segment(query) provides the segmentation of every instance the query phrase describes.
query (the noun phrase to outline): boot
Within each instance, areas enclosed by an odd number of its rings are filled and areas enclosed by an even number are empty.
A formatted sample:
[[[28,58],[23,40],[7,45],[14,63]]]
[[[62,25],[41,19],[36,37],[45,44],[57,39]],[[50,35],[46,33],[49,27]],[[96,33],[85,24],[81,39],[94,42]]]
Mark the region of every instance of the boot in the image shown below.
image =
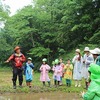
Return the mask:
[[[13,89],[16,89],[16,81],[13,81]]]

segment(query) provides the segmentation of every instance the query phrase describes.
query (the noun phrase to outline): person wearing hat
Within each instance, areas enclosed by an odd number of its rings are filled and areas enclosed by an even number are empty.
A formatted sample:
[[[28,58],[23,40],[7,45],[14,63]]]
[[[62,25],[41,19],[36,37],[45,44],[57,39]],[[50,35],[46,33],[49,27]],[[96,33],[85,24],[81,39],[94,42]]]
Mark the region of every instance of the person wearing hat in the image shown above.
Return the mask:
[[[13,80],[13,88],[16,89],[16,85],[17,77],[18,75],[19,81],[19,86],[22,87],[23,80],[23,76],[22,71],[23,73],[23,66],[22,68],[24,61],[25,63],[26,59],[24,55],[22,54],[19,46],[16,46],[14,50],[15,53],[11,55],[7,61],[4,62],[6,63],[10,63],[8,62],[12,61],[13,75],[12,82]]]
[[[40,80],[43,84],[43,86],[47,85],[44,83],[48,82],[49,88],[51,84],[50,83],[50,79],[48,73],[49,72],[51,68],[47,63],[47,59],[45,58],[41,61],[43,62],[40,68],[41,73],[40,76]]]
[[[73,74],[73,78],[75,81],[75,87],[81,87],[81,83],[82,75],[81,76],[82,66],[83,60],[81,54],[80,53],[80,49],[76,49],[75,53],[76,51],[76,54],[73,59],[72,62],[74,65]]]
[[[24,70],[25,68],[24,72],[25,71],[26,84],[30,89],[31,87],[31,83],[33,79],[33,70],[34,66],[32,62],[32,58],[29,57],[27,60],[27,64],[26,62],[25,66]]]
[[[84,52],[85,53],[83,57],[83,70],[81,71],[85,71],[83,73],[83,75],[82,75],[85,80],[85,84],[86,88],[85,86],[86,90],[88,87],[89,80],[88,82],[89,75],[88,70],[90,64],[94,62],[94,60],[93,56],[90,52],[89,47],[85,47]]]
[[[55,67],[54,65],[52,69],[54,73],[53,75],[54,83],[55,86],[59,86],[61,81],[62,71],[62,67],[58,59],[56,59],[55,62]]]
[[[90,50],[91,54],[92,53],[95,60],[95,63],[100,66],[100,49],[98,48],[93,49],[95,50]]]

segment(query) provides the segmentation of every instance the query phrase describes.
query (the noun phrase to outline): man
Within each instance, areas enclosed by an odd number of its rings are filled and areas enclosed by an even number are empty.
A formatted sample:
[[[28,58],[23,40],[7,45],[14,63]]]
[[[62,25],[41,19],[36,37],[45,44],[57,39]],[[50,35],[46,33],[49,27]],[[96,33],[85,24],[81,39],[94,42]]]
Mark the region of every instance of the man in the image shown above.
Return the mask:
[[[84,52],[85,53],[83,58],[84,70],[84,76],[83,77],[85,78],[86,90],[88,87],[88,80],[89,76],[88,69],[90,64],[94,62],[94,60],[93,56],[90,52],[89,47],[85,47]]]
[[[13,88],[16,89],[16,85],[17,77],[18,75],[19,81],[19,86],[22,87],[23,80],[23,76],[22,71],[23,73],[23,67],[22,69],[23,63],[24,63],[26,59],[24,55],[22,54],[19,46],[16,46],[14,50],[15,53],[11,55],[7,61],[5,62],[8,63],[11,61],[12,61],[13,75],[12,82],[13,80]]]

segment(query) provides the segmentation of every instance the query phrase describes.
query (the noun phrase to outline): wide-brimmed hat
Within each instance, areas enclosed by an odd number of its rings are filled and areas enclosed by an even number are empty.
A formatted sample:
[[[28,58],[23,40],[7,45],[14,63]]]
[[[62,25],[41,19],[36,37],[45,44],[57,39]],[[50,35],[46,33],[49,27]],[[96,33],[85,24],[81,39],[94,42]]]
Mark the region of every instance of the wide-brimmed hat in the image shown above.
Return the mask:
[[[21,48],[18,46],[17,45],[14,49],[14,51],[16,51]]]
[[[80,53],[80,49],[76,49],[75,51],[79,53]]]
[[[95,50],[91,50],[89,51],[93,54],[100,54],[100,49],[98,48],[93,49]]]
[[[32,61],[32,58],[30,57],[29,56],[28,60]]]
[[[90,51],[89,48],[90,47],[85,47],[84,51]]]

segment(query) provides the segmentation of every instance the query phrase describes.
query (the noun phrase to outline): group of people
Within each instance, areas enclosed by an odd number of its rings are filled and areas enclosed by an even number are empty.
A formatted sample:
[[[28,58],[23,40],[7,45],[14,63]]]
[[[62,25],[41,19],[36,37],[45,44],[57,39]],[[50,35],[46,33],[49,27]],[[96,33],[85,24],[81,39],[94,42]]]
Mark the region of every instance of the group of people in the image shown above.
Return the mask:
[[[67,86],[71,86],[72,80],[73,78],[75,81],[75,87],[81,87],[81,81],[83,77],[85,80],[86,87],[85,88],[87,89],[89,85],[90,81],[89,80],[89,74],[88,69],[91,63],[94,63],[100,66],[100,49],[98,48],[93,49],[95,50],[90,50],[89,47],[85,47],[84,52],[84,56],[81,55],[81,53],[80,49],[76,49],[75,51],[75,55],[71,61],[71,59],[67,59],[66,64],[64,64],[62,59],[57,59],[52,63],[52,67],[51,67],[47,64],[47,60],[45,57],[42,61],[42,64],[39,70],[40,70],[41,74],[40,75],[40,80],[43,84],[43,86],[45,86],[47,81],[48,83],[48,85],[51,86],[50,78],[49,75],[49,71],[52,70],[53,72],[54,85],[57,86],[62,85],[62,78],[64,78]],[[29,57],[26,62],[26,59],[24,55],[22,54],[19,46],[16,46],[14,50],[15,53],[11,55],[7,61],[5,62],[7,63],[11,61],[12,61],[13,75],[12,82],[13,80],[13,88],[16,89],[16,85],[17,77],[18,75],[19,81],[19,86],[22,87],[23,79],[23,64],[25,61],[26,63],[24,67],[24,72],[26,80],[26,82],[27,86],[31,87],[31,83],[33,79],[33,74],[32,74],[34,67],[33,63],[32,62],[32,58]]]

